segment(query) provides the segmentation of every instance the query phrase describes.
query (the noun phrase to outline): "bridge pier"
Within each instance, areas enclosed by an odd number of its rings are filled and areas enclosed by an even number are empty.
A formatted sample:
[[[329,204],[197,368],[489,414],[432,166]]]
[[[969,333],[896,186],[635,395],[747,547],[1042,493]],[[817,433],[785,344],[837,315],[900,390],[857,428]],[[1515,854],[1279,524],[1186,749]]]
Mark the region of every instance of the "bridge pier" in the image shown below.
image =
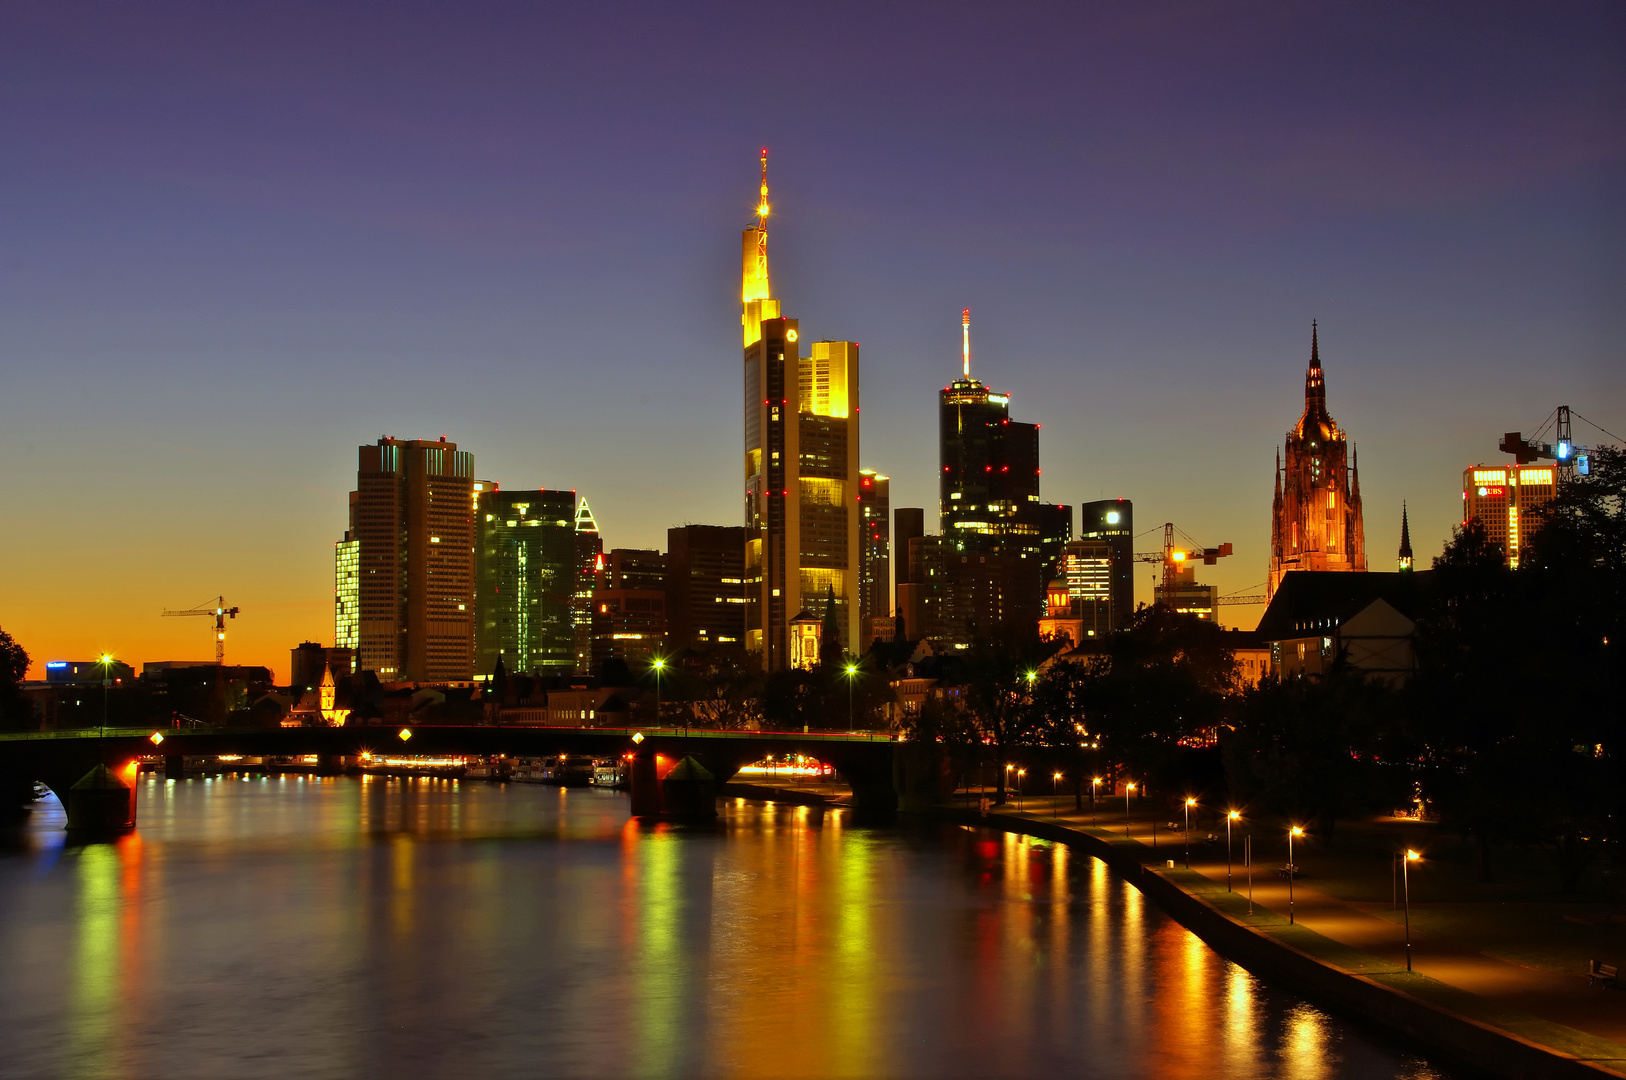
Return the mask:
[[[67,829],[76,832],[112,832],[133,829],[136,824],[136,791],[122,776],[104,764],[97,764],[69,789],[67,804]]]

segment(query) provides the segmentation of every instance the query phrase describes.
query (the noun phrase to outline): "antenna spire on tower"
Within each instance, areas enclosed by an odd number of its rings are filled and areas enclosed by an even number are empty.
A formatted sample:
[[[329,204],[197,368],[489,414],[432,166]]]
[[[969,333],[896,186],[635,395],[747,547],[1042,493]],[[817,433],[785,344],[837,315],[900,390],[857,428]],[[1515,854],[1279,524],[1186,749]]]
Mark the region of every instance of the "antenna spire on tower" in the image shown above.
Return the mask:
[[[767,176],[767,168],[768,152],[767,148],[762,148],[760,153],[761,171],[759,202],[757,209],[759,230],[764,230],[766,219],[769,213],[769,192]]]
[[[971,355],[969,337],[970,315],[970,308],[965,308],[962,312],[963,343],[962,344],[963,376],[966,380],[970,380],[970,359]]]

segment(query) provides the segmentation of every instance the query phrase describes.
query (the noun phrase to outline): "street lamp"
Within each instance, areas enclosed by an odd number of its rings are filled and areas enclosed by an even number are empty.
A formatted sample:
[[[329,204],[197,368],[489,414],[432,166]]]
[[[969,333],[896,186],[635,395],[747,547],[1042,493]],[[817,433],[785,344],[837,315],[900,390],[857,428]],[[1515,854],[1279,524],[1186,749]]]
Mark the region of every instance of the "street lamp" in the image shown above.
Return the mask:
[[[1092,782],[1091,801],[1092,827],[1097,824],[1097,800],[1099,787],[1103,781],[1101,777],[1093,777]]]
[[[1232,891],[1232,823],[1240,819],[1240,813],[1233,809],[1228,812],[1226,821],[1227,827],[1227,892]]]
[[[1293,838],[1304,835],[1302,827],[1294,825],[1290,828],[1288,836],[1289,842],[1289,862],[1288,867],[1290,924],[1295,923],[1293,886],[1297,870],[1294,860],[1293,851]]]
[[[108,706],[108,694],[111,681],[110,670],[115,658],[110,654],[103,654],[99,657],[97,662],[103,670],[104,706],[103,710],[101,728],[99,732],[99,737],[104,737],[107,724]]]
[[[849,731],[854,730],[854,682],[858,669],[857,663],[848,662],[844,669],[849,685]]]
[[[666,663],[665,658],[657,656],[651,659],[650,665],[655,677],[656,691],[655,704],[656,708],[655,725],[659,729],[661,720],[661,679]],[[685,725],[685,737],[687,734],[687,719]]]
[[[1019,813],[1023,810],[1022,778],[1025,776],[1025,768],[1019,768],[1017,771],[1017,777],[1016,786]]]
[[[1196,800],[1192,797],[1188,797],[1184,800],[1185,850],[1185,868],[1189,870],[1190,866],[1189,820],[1191,807],[1196,804]]]
[[[1403,867],[1403,874],[1405,905],[1405,945],[1406,969],[1409,974],[1412,970],[1412,953],[1409,929],[1409,864],[1414,861],[1421,861],[1421,854],[1413,850],[1408,849],[1404,852]]]
[[[1004,790],[1001,791],[1002,799],[1005,790],[1009,790],[1012,786],[1012,774],[1015,768],[1014,764],[1007,764],[1005,767]]]
[[[1059,806],[1057,790],[1062,773],[1058,771],[1053,773],[1053,817],[1059,816]]]
[[[1127,838],[1130,834],[1129,816],[1130,814],[1130,797],[1136,786],[1133,782],[1126,782],[1125,793],[1126,814],[1125,823],[1125,833]]]

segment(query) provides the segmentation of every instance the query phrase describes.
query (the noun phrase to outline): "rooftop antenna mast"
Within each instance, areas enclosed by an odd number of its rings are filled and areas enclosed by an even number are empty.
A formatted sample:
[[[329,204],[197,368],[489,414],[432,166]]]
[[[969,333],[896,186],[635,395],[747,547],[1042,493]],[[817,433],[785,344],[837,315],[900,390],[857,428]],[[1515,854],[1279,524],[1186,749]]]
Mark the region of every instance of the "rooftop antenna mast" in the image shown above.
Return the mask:
[[[970,358],[971,354],[969,338],[970,310],[967,308],[962,310],[962,322],[963,340],[962,345],[963,377],[967,382],[970,378]]]
[[[769,214],[769,193],[767,175],[767,168],[768,152],[767,148],[762,148],[760,153],[761,171],[759,202],[757,209],[758,220],[757,229],[765,230],[766,218]]]

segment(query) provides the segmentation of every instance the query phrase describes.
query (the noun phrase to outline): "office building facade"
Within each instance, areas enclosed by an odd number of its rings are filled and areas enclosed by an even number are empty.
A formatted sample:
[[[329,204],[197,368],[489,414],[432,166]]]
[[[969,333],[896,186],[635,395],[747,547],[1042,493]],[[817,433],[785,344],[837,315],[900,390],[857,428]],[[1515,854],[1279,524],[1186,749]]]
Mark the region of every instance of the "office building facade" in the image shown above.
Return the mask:
[[[671,649],[743,648],[745,632],[745,551],[747,536],[746,528],[708,525],[688,525],[669,529],[665,576],[667,640]]]
[[[891,579],[889,477],[870,470],[860,470],[861,477],[858,498],[861,539],[859,627],[862,635],[850,651],[863,652],[876,637],[876,621],[891,618],[893,592]]]
[[[573,613],[575,668],[577,673],[586,674],[593,670],[593,640],[596,591],[601,587],[604,569],[602,538],[586,498],[582,497],[577,504],[574,519],[577,576]]]
[[[851,648],[858,635],[860,540],[859,487],[859,347],[854,341],[802,342],[798,320],[782,317],[780,302],[771,296],[767,256],[768,193],[764,150],[757,221],[742,233],[742,310],[746,556],[746,645],[770,672],[790,667],[789,620],[833,595],[843,648]]]
[[[383,439],[375,445],[360,447],[353,531],[356,547],[358,667],[376,672],[381,681],[459,681],[471,679],[474,660],[474,529],[473,454],[445,441]]]
[[[1080,506],[1079,540],[1090,544],[1090,558],[1105,576],[1106,621],[1108,629],[1119,630],[1128,626],[1135,610],[1133,542],[1134,530],[1132,501],[1120,498],[1087,502]],[[1103,582],[1097,580],[1089,595],[1097,600],[1103,595],[1099,587]],[[1074,596],[1083,597],[1084,593],[1075,591]]]
[[[492,676],[499,661],[508,674],[563,674],[575,670],[575,597],[579,572],[574,523],[577,497],[570,491],[538,489],[503,491],[494,483],[476,482],[477,578],[476,675]]]
[[[1554,496],[1557,470],[1551,465],[1475,465],[1464,471],[1462,481],[1463,523],[1478,518],[1485,528],[1488,538],[1501,546],[1507,567],[1516,569],[1520,564],[1522,552],[1539,523],[1539,516],[1531,513]]]

